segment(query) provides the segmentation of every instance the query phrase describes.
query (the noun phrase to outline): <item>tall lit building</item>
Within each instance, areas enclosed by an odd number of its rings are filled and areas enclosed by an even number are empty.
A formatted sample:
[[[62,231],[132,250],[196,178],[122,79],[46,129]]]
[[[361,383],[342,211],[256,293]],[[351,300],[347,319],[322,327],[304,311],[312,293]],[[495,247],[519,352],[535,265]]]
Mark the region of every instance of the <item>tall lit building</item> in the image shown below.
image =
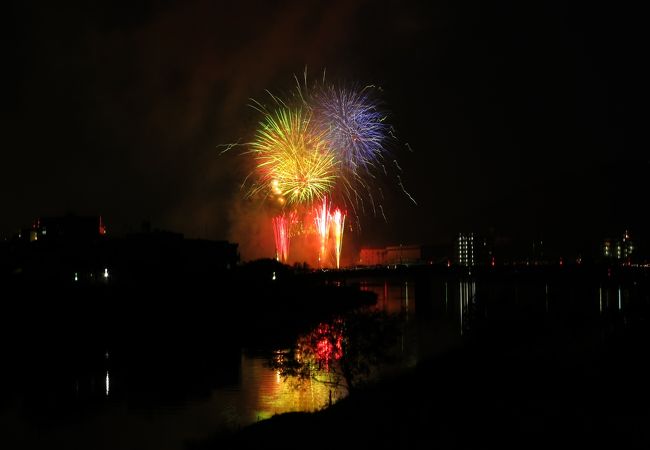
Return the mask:
[[[633,253],[635,248],[631,239],[629,231],[625,230],[622,240],[621,245],[621,249],[622,259],[629,260]]]
[[[468,267],[472,267],[476,264],[475,253],[475,237],[474,233],[469,233],[465,234],[461,233],[458,236],[456,244],[456,260],[459,265]]]

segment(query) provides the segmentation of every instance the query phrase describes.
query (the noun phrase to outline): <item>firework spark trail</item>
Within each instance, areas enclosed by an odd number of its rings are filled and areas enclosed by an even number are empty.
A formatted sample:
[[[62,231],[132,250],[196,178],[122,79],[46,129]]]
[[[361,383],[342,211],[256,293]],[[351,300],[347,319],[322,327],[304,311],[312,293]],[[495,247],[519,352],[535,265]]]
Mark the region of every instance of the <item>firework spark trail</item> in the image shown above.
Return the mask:
[[[374,217],[375,215],[376,217],[376,209],[374,199],[370,193],[369,195],[371,204]]]
[[[330,223],[330,214],[328,202],[326,197],[324,197],[321,205],[315,209],[315,219],[317,232],[320,238],[319,266],[322,268],[326,259],[327,241]]]
[[[225,149],[219,152],[221,153],[218,154],[222,155],[230,150],[235,147],[241,145],[238,140],[238,142],[227,144],[223,144],[217,145],[217,148],[225,147]]]
[[[259,180],[249,189],[249,197],[261,192],[270,192],[284,199],[289,204],[309,203],[326,195],[333,187],[337,178],[337,160],[322,136],[314,132],[310,125],[311,114],[300,109],[294,110],[282,107],[273,114],[266,114],[258,129],[256,139],[250,146],[257,164],[257,173]]]
[[[388,223],[388,221],[385,215],[383,208],[383,207],[380,203],[379,207],[380,209],[385,222]]]
[[[415,200],[405,188],[403,184],[400,176],[398,174],[397,179],[398,177],[398,183],[402,190],[415,205],[417,205],[417,203]]]
[[[273,224],[276,248],[276,259],[285,264],[288,260],[290,240],[290,228],[292,223],[295,219],[295,212],[278,216],[272,218]]]
[[[343,238],[344,226],[346,214],[342,212],[338,207],[333,213],[331,219],[332,227],[334,227],[335,246],[336,268],[340,268],[340,259],[342,248],[342,242]]]

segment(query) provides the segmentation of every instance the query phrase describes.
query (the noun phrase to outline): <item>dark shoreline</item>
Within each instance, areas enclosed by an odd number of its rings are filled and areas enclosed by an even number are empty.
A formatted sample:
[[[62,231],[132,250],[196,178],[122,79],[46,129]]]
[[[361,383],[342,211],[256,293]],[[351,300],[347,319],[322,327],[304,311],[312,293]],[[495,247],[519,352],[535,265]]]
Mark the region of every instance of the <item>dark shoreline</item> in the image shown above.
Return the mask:
[[[478,304],[463,319],[470,325],[463,336],[461,346],[421,363],[414,371],[367,388],[321,412],[285,414],[248,426],[233,434],[221,434],[208,441],[191,443],[190,448],[289,448],[347,446],[362,448],[546,448],[565,444],[582,448],[650,448],[650,388],[650,372],[645,361],[650,342],[648,323],[648,271],[606,271],[571,267],[566,268],[476,271]],[[296,334],[337,312],[374,303],[374,293],[361,291],[356,270],[296,273],[283,266],[249,273],[237,271],[210,280],[199,278],[171,279],[135,284],[53,285],[49,283],[10,283],[3,305],[5,325],[2,332],[6,369],[0,377],[8,398],[17,385],[38,391],[38,369],[89,364],[88,354],[99,355],[98,368],[103,365],[104,345],[131,359],[123,365],[140,364],[149,372],[158,372],[161,363],[169,373],[154,388],[163,393],[177,383],[179,395],[192,384],[194,396],[211,390],[220,363],[205,361],[217,341],[229,361],[238,359],[238,349],[228,345],[259,342],[271,347],[294,339]],[[433,298],[431,280],[467,283],[465,271],[444,272],[445,268],[396,268],[390,274],[394,281],[415,279],[419,298]],[[640,300],[598,313],[597,286],[610,289],[623,285]],[[533,296],[525,288],[549,280],[554,288],[550,310],[545,311],[543,298]],[[485,283],[521,289],[517,297],[508,297],[503,289],[482,290]],[[133,380],[132,393],[137,396],[149,380]],[[236,284],[242,287],[239,297],[230,297],[227,288]],[[433,303],[417,313],[432,316],[438,314]],[[589,285],[590,291],[579,294],[572,287]]]
[[[566,330],[546,330],[541,337],[535,332],[524,334],[518,342],[512,343],[507,336],[512,329],[470,337],[463,347],[423,362],[412,371],[381,382],[342,400],[325,410],[313,413],[288,413],[242,428],[239,432],[219,434],[206,441],[188,444],[191,450],[234,448],[276,448],[288,449],[345,447],[350,448],[496,448],[554,448],[561,446],[580,448],[650,448],[650,369],[645,361],[650,335],[645,321],[612,330],[594,340]],[[596,330],[582,329],[580,333],[597,333]]]

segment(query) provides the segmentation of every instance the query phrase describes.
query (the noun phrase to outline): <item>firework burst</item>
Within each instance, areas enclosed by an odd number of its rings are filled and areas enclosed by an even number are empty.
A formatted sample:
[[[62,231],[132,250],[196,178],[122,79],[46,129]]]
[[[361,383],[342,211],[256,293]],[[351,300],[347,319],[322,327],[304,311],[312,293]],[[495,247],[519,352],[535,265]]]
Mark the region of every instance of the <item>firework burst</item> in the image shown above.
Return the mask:
[[[372,87],[368,86],[362,89],[349,89],[339,88],[332,85],[323,85],[312,91],[310,98],[313,110],[315,127],[324,137],[336,152],[342,163],[342,168],[354,174],[363,169],[367,170],[378,163],[386,152],[384,145],[389,130],[385,120],[385,116],[379,109],[371,94]]]
[[[350,208],[357,220],[369,208],[373,215],[377,216],[381,206],[382,194],[379,181],[388,177],[392,167],[386,163],[389,159],[389,149],[397,142],[391,127],[386,120],[387,116],[378,100],[377,87],[370,85],[366,86],[333,84],[324,80],[309,84],[305,73],[304,86],[297,80],[297,95],[304,106],[312,111],[313,128],[327,142],[339,161],[339,177],[331,195],[333,200]]]
[[[251,196],[261,192],[276,197],[281,204],[293,205],[309,203],[323,197],[334,187],[337,177],[338,160],[321,133],[316,132],[311,125],[311,113],[300,109],[291,109],[281,106],[274,114],[266,113],[264,119],[260,124],[255,141],[250,146],[256,162],[259,179],[248,192]]]
[[[304,86],[296,79],[298,87],[294,94],[284,99],[271,94],[272,104],[270,108],[254,100],[252,105],[262,116],[253,140],[247,144],[246,154],[251,155],[254,167],[242,185],[248,197],[262,200],[275,211],[271,214],[275,238],[277,259],[285,263],[289,260],[290,244],[296,246],[307,236],[315,236],[319,242],[318,261],[320,268],[330,264],[340,267],[344,228],[348,210],[360,228],[360,215],[366,214],[369,205],[374,217],[380,213],[387,221],[382,204],[385,198],[380,183],[383,178],[390,178],[392,170],[397,170],[396,183],[414,204],[413,198],[406,190],[399,174],[403,170],[389,152],[396,140],[391,126],[386,123],[386,116],[377,100],[377,89],[373,86],[366,87],[337,85],[322,80],[308,86],[306,71]],[[224,153],[239,143],[225,146]],[[296,242],[291,242],[292,237],[301,236]]]

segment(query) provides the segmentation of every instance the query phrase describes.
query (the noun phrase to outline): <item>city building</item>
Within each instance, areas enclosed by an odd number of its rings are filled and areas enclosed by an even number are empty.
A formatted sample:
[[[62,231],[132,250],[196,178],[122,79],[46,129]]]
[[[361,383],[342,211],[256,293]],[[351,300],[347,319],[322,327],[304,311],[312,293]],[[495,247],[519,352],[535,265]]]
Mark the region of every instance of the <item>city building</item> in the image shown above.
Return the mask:
[[[476,263],[474,233],[459,233],[456,243],[455,262],[459,265],[467,267],[473,267]]]
[[[359,265],[366,266],[371,266],[386,265],[386,248],[362,248],[360,251],[360,256],[358,262]]]
[[[107,233],[106,227],[101,216],[79,216],[70,214],[63,216],[36,218],[30,228],[22,229],[17,236],[21,240],[49,242],[66,242],[90,240],[105,236]]]
[[[490,265],[494,266],[496,262],[495,257],[495,245],[493,239],[472,232],[468,233],[459,233],[454,243],[454,255],[453,259],[454,263],[464,267],[485,266]]]
[[[104,221],[100,216],[67,216],[39,218],[34,221],[31,227],[23,229],[11,243],[12,249],[0,263],[7,271],[20,274],[23,279],[83,284],[94,283],[135,283],[144,281],[185,280],[201,277],[206,279],[227,273],[239,263],[238,243],[198,239],[186,239],[181,233],[146,229],[142,232],[120,237],[108,238]]]
[[[604,239],[601,248],[601,253],[604,258],[610,260],[614,260],[624,262],[630,262],[635,250],[635,246],[631,238],[629,230],[625,230],[622,236],[616,239],[608,238]]]
[[[361,248],[358,264],[364,266],[401,265],[431,264],[445,262],[448,257],[448,250],[447,246],[440,246],[409,244],[407,245],[401,244],[392,246]]]

